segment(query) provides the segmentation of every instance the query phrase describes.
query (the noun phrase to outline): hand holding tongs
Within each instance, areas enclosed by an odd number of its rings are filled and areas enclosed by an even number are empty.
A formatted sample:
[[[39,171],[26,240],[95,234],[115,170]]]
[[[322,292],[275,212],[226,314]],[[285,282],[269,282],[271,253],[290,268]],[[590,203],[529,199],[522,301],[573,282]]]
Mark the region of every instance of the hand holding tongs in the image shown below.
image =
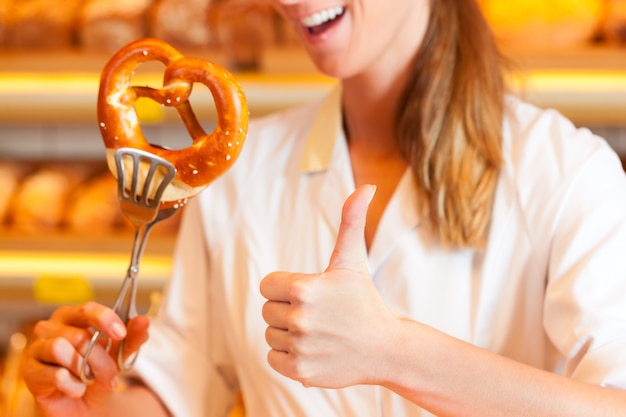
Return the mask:
[[[174,178],[176,174],[176,169],[169,161],[150,153],[132,148],[120,148],[115,152],[118,186],[118,195],[122,211],[135,227],[136,231],[132,248],[130,264],[114,305],[113,309],[125,323],[137,315],[136,303],[137,285],[137,278],[140,262],[150,231],[155,224],[173,215],[177,210],[177,206],[163,210],[159,210],[161,200],[164,190]],[[94,376],[88,374],[87,368],[88,359],[93,348],[100,338],[106,337],[100,330],[96,329],[86,350],[80,370],[80,377],[83,382],[88,384],[94,381]],[[123,356],[124,339],[117,345],[116,358],[120,372],[126,372],[131,369],[137,357],[137,352],[126,363]],[[107,337],[106,351],[110,351],[113,341]]]

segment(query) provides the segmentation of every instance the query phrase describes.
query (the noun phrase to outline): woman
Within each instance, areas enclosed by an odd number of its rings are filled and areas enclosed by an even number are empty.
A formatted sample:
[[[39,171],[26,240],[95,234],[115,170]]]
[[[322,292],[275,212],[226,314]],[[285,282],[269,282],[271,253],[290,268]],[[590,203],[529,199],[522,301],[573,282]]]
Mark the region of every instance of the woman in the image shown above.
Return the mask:
[[[134,376],[120,393],[116,364],[101,350],[88,362],[97,382],[86,387],[76,378],[89,333],[84,329],[95,325],[117,340],[126,337],[129,356],[147,340],[147,319],[138,318],[125,327],[108,308],[94,304],[63,308],[37,326],[26,369],[27,383],[47,416],[87,415],[226,416],[236,392],[241,390],[248,416],[553,416],[626,415],[626,262],[626,181],[618,159],[605,142],[585,130],[578,130],[554,111],[544,112],[505,94],[499,54],[474,0],[356,0],[339,3],[314,0],[273,0],[274,6],[294,25],[317,68],[342,82],[326,99],[252,122],[245,149],[234,167],[188,206],[182,223],[172,279],[159,313],[150,326],[150,341],[142,346]]]

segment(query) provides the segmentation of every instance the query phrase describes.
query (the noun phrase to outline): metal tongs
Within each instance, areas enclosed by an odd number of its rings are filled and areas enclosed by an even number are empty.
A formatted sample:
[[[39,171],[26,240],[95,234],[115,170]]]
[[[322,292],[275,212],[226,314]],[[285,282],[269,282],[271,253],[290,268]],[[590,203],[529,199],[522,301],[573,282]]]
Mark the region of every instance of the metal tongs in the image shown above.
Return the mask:
[[[140,263],[150,231],[155,224],[173,215],[177,211],[178,206],[160,210],[160,202],[166,188],[174,178],[176,174],[176,168],[169,161],[150,153],[132,148],[121,148],[116,151],[114,156],[117,170],[118,196],[122,211],[136,228],[131,254],[130,264],[114,305],[113,309],[125,323],[137,315],[136,302],[138,272]],[[94,382],[94,376],[89,374],[87,366],[89,356],[99,339],[106,338],[106,351],[111,352],[112,340],[96,329],[86,350],[80,370],[80,379],[87,384]],[[116,357],[118,368],[123,373],[131,369],[137,357],[137,352],[126,362],[123,356],[124,346],[124,339],[117,345]]]

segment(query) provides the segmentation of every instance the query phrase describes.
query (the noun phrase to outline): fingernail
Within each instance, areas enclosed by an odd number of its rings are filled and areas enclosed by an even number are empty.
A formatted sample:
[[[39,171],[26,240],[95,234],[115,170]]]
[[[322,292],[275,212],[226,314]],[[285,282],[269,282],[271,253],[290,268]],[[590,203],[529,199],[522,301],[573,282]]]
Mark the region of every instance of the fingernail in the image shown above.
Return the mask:
[[[124,326],[119,323],[115,323],[111,326],[111,330],[113,334],[113,335],[121,339],[125,337],[126,335],[126,330]]]
[[[371,189],[370,202],[372,201],[375,195],[377,190],[377,186],[375,185],[370,185]]]

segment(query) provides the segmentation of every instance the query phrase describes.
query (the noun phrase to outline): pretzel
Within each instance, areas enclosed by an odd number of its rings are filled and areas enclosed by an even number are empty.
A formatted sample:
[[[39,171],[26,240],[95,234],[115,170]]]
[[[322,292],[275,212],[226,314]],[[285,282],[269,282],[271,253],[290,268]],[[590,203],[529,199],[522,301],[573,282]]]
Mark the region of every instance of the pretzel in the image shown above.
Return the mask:
[[[98,99],[98,118],[101,134],[106,148],[108,166],[116,177],[114,154],[118,148],[131,147],[155,154],[171,162],[177,169],[177,175],[164,192],[161,203],[167,206],[186,203],[187,199],[195,195],[228,169],[238,157],[246,137],[249,114],[246,99],[240,85],[227,70],[216,64],[201,59],[185,57],[170,45],[157,39],[145,38],[128,44],[113,55],[102,71]],[[193,141],[192,145],[182,149],[172,150],[150,144],[143,135],[134,105],[137,99],[142,97],[151,99],[163,105],[175,107]],[[202,83],[208,87],[213,97],[217,114],[216,127],[210,134],[206,133],[198,121],[188,100],[194,83]],[[137,66],[148,61],[160,61],[165,65],[163,85],[160,89],[131,85],[131,78]]]

